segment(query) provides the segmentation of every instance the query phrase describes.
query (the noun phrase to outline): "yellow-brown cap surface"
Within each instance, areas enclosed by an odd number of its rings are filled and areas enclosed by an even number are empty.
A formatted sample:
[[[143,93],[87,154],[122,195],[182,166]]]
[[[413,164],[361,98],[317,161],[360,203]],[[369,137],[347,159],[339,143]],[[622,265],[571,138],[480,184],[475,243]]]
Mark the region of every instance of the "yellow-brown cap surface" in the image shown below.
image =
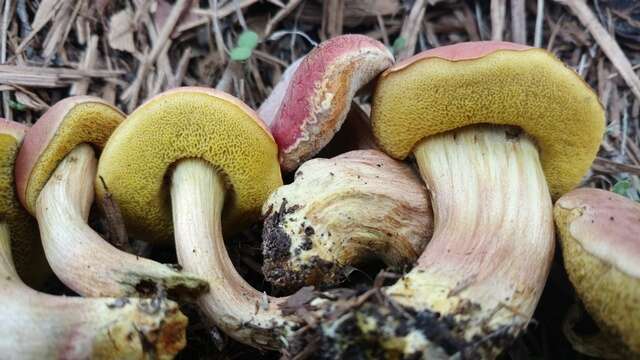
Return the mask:
[[[262,204],[273,190],[282,184],[277,147],[273,139],[254,111],[232,96],[212,89],[185,87],[166,92],[153,98],[134,111],[113,134],[104,149],[98,167],[98,175],[103,178],[109,190],[121,208],[127,227],[133,234],[151,241],[168,241],[173,232],[168,181],[172,168],[180,159],[195,158],[206,160],[219,169],[226,179],[230,192],[226,197],[223,221],[227,232],[258,218]],[[102,186],[97,185],[97,196],[105,196]]]
[[[36,201],[42,189],[58,165],[75,146],[84,143],[90,144],[101,149],[110,135],[120,122],[124,120],[124,115],[117,109],[101,99],[89,96],[75,96],[60,101],[51,107],[36,123],[29,131],[24,141],[17,158],[15,174],[19,199],[25,207],[31,214],[35,214]]]
[[[547,51],[499,42],[477,42],[459,44],[430,50],[400,63],[384,72],[380,77],[374,96],[372,110],[372,123],[374,134],[383,150],[392,156],[401,159],[405,158],[419,141],[428,136],[474,124],[493,124],[518,126],[536,140],[542,164],[552,196],[556,198],[573,188],[587,171],[597,152],[605,126],[603,109],[596,95],[580,77]]]
[[[14,178],[14,167],[17,154],[27,128],[19,123],[0,119],[0,221],[7,223],[10,231],[12,256],[18,273],[24,282],[33,287],[38,288],[53,273],[47,263],[40,239],[37,224],[21,205],[17,197]]]
[[[577,189],[561,197],[556,203],[554,210],[554,216],[561,242],[565,267],[570,279],[586,308],[603,329],[622,339],[632,351],[640,352],[640,204],[613,193],[595,189]]]

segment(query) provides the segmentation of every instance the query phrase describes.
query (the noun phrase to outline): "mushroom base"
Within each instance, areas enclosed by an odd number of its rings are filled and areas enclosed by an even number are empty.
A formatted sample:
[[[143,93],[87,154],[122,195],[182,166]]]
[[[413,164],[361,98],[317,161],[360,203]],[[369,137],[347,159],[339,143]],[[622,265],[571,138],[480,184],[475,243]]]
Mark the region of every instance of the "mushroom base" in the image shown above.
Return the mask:
[[[551,199],[533,142],[512,128],[480,126],[467,128],[431,137],[419,143],[414,152],[423,178],[431,194],[435,225],[433,237],[413,269],[393,285],[381,290],[388,301],[361,306],[361,310],[324,325],[323,332],[337,339],[334,343],[370,349],[375,348],[399,358],[446,358],[454,354],[483,358],[493,358],[528,325],[545,284],[554,250],[554,239]],[[339,329],[341,321],[357,331],[337,333],[331,329]]]
[[[330,159],[314,159],[306,162],[298,169],[294,182],[276,189],[264,205],[263,212],[266,217],[262,234],[264,263],[263,270],[266,279],[277,287],[286,289],[299,288],[306,285],[325,287],[333,286],[345,280],[349,271],[374,259],[379,259],[387,266],[399,270],[412,265],[423,250],[431,236],[433,229],[431,209],[424,184],[408,165],[395,160],[376,150],[351,151]]]
[[[111,298],[86,298],[54,296],[36,292],[20,281],[15,271],[9,247],[9,235],[6,225],[0,223],[0,286],[3,290],[0,299],[0,316],[2,323],[0,330],[0,353],[9,358],[48,359],[86,359],[90,358],[111,359],[171,359],[186,345],[185,332],[188,320],[180,311],[176,303],[160,298],[147,299]]]

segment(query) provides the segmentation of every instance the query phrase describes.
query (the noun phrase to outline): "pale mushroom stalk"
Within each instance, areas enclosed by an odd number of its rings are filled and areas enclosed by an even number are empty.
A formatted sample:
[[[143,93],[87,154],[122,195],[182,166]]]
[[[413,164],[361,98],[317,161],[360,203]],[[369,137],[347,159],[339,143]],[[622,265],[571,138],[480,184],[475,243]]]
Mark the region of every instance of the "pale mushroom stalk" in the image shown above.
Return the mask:
[[[279,349],[284,346],[283,340],[295,326],[294,322],[285,318],[276,306],[284,299],[275,299],[257,291],[238,274],[228,255],[222,234],[221,217],[227,191],[224,179],[210,164],[202,160],[186,159],[177,164],[171,178],[171,199],[176,249],[179,261],[185,269],[209,281],[211,292],[200,297],[199,304],[208,317],[217,320],[215,324],[232,337],[241,342],[264,348]]]
[[[465,339],[472,339],[474,335],[487,336],[486,328],[516,334],[526,327],[534,311],[546,280],[554,248],[552,205],[546,181],[538,157],[538,152],[532,141],[524,134],[514,135],[509,128],[480,126],[433,136],[422,141],[415,148],[414,153],[423,178],[431,194],[435,221],[434,234],[429,245],[411,272],[387,290],[395,300],[407,306],[453,316],[465,324],[461,330]]]
[[[107,242],[89,226],[87,222],[94,197],[94,182],[97,162],[92,147],[86,144],[82,144],[75,147],[58,166],[50,179],[41,191],[36,204],[36,214],[47,259],[60,280],[73,290],[85,296],[114,296],[147,295],[156,293],[156,285],[166,289],[173,295],[181,295],[197,293],[206,289],[206,284],[200,279],[178,272],[172,267],[119,250]]]
[[[381,149],[399,160],[413,154],[430,193],[434,216],[434,235],[412,270],[383,291],[389,301],[368,303],[358,310],[322,327],[338,356],[353,343],[378,345],[385,353],[401,357],[446,358],[450,357],[493,358],[527,327],[544,287],[554,249],[554,238],[551,200],[575,186],[588,169],[597,151],[604,128],[604,112],[594,93],[579,76],[546,51],[504,42],[469,42],[428,50],[395,65],[380,76],[372,103],[372,128]],[[345,323],[355,325],[355,331],[343,331]]]
[[[93,182],[96,175],[96,158],[93,148],[101,149],[113,131],[124,119],[124,114],[101,99],[87,96],[66,98],[50,108],[27,133],[17,158],[15,172],[18,195],[23,205],[33,216],[37,217],[47,260],[58,277],[71,289],[84,296],[147,296],[164,287],[171,296],[195,296],[209,289],[206,282],[169,266],[121,251],[107,242],[88,225],[87,221],[94,196]],[[130,176],[123,172],[121,176]]]
[[[170,359],[186,345],[185,334],[187,319],[179,310],[176,303],[163,299],[95,298],[91,299],[55,296],[37,292],[21,282],[15,270],[11,255],[9,233],[6,224],[2,223],[0,227],[0,284],[2,291],[0,298],[0,316],[3,322],[0,328],[0,351],[6,359],[84,359],[91,358],[114,359]]]

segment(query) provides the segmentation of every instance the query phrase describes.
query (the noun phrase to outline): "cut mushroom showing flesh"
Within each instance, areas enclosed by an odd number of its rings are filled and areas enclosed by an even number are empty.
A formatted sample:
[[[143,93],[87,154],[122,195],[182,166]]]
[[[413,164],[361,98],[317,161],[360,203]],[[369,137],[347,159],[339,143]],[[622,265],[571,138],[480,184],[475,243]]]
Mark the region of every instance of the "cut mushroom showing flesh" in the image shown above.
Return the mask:
[[[186,344],[187,318],[180,312],[177,303],[161,298],[145,299],[117,298],[81,298],[54,296],[37,292],[23,283],[17,275],[11,253],[10,235],[20,222],[29,225],[32,221],[20,204],[15,191],[13,176],[15,159],[26,128],[19,124],[0,119],[0,175],[3,180],[3,186],[0,190],[0,216],[3,220],[0,224],[0,316],[2,323],[0,330],[0,352],[5,359],[86,359],[90,358],[111,359],[172,359]],[[4,223],[9,218],[13,223]],[[23,214],[23,218],[18,217],[19,212]],[[32,268],[34,272],[42,269]]]
[[[378,150],[357,150],[329,159],[312,159],[301,165],[296,172],[295,181],[274,191],[264,205],[263,252],[264,259],[263,272],[267,280],[279,288],[296,289],[306,285],[326,287],[335,285],[343,281],[348,270],[372,258],[379,258],[388,266],[401,269],[413,264],[430,239],[433,228],[431,208],[425,186],[409,166],[391,158]]]
[[[93,200],[96,163],[94,147],[100,150],[112,132],[125,118],[122,113],[101,99],[86,96],[68,98],[57,103],[46,112],[27,133],[17,159],[15,173],[19,199],[27,210],[37,218],[46,257],[53,270],[63,283],[82,296],[110,296],[114,297],[143,295],[158,288],[164,288],[173,296],[195,296],[207,290],[208,286],[206,282],[188,274],[180,272],[168,265],[162,264],[121,251],[107,242],[86,223]]]
[[[382,43],[366,36],[351,34],[335,37],[322,43],[308,54],[290,65],[283,75],[282,79],[258,110],[258,114],[268,125],[279,148],[279,160],[284,171],[293,171],[303,162],[317,154],[333,137],[341,127],[350,109],[354,96],[359,89],[373,80],[393,63],[393,56]]]
[[[323,323],[320,332],[324,353],[334,357],[377,351],[398,358],[447,358],[451,356],[493,358],[525,329],[531,318],[545,284],[554,250],[554,236],[551,200],[572,189],[587,171],[598,149],[604,127],[604,113],[596,95],[581,78],[547,51],[505,42],[477,42],[459,44],[429,50],[397,64],[382,74],[375,88],[372,109],[372,130],[382,150],[400,160],[413,153],[430,194],[434,215],[434,235],[414,268],[394,284],[383,289],[385,302],[375,297],[334,321]]]
[[[586,308],[606,334],[620,338],[637,357],[640,353],[640,274],[640,204],[617,194],[597,189],[578,189],[566,194],[557,201],[554,208],[554,216],[560,239],[565,267],[570,279]],[[628,354],[624,357],[634,357]]]

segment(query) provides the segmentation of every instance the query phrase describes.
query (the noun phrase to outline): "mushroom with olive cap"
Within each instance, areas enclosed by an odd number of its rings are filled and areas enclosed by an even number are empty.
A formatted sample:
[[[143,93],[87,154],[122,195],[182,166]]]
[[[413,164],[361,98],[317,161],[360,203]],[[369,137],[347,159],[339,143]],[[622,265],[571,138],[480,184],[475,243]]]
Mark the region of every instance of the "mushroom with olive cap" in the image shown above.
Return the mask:
[[[86,223],[93,198],[93,182],[96,170],[96,161],[93,148],[89,144],[101,149],[112,132],[124,118],[122,113],[101,99],[87,96],[66,98],[51,107],[28,132],[18,155],[15,172],[19,199],[27,210],[37,218],[47,259],[55,273],[65,285],[83,296],[127,296],[149,291],[150,286],[159,285],[172,293],[188,295],[197,294],[207,290],[206,282],[168,266],[121,251],[107,242]]]
[[[291,64],[270,95],[261,106],[258,113],[269,127],[279,147],[280,164],[285,171],[295,170],[301,163],[318,153],[333,137],[342,125],[350,109],[353,97],[360,88],[372,80],[393,63],[393,56],[385,46],[378,41],[363,35],[350,34],[339,36],[323,42],[302,58]]]
[[[640,204],[611,192],[595,189],[577,189],[562,196],[556,203],[554,209],[554,216],[560,239],[565,267],[570,279],[587,310],[605,332],[620,338],[630,349],[640,355],[640,275]]]
[[[343,281],[349,268],[371,258],[379,258],[387,265],[397,268],[412,265],[427,244],[433,229],[431,208],[424,185],[409,166],[391,158],[378,150],[356,150],[328,159],[317,158],[307,161],[298,168],[293,183],[283,186],[274,191],[263,206],[263,212],[266,216],[263,229],[263,271],[267,280],[280,288],[298,288],[305,285],[331,286]]]
[[[29,286],[33,288],[40,288],[51,275],[52,271],[46,259],[38,231],[38,225],[22,206],[7,207],[3,215],[3,219],[9,228],[11,239],[11,251],[17,272],[22,280]],[[4,175],[8,178],[0,180],[0,196],[7,197],[1,201],[10,202],[9,197],[15,196],[13,167],[15,162],[15,158],[19,148],[15,145],[21,143],[27,128],[23,124],[0,119],[0,130],[3,134],[0,138],[2,150],[8,153],[0,158],[0,167],[12,170]]]
[[[3,180],[0,190],[0,249],[0,316],[2,323],[0,330],[0,352],[4,358],[45,359],[51,358],[70,359],[100,358],[105,359],[135,359],[150,358],[152,353],[159,359],[171,359],[186,345],[185,333],[188,320],[180,311],[177,304],[165,299],[93,298],[89,299],[48,295],[31,289],[20,280],[12,258],[9,232],[13,233],[32,224],[31,218],[22,208],[17,197],[13,175],[16,156],[26,128],[20,124],[0,119],[0,176]]]
[[[192,87],[183,87],[159,94],[136,109],[115,131],[105,146],[98,167],[98,175],[103,178],[113,197],[120,205],[125,222],[132,233],[143,238],[168,241],[174,232],[178,259],[185,269],[209,281],[212,290],[198,299],[202,310],[221,329],[240,341],[264,348],[277,348],[281,346],[277,329],[288,327],[273,302],[268,310],[256,310],[256,304],[263,299],[263,294],[252,288],[236,271],[226,250],[221,227],[222,221],[226,232],[231,232],[259,217],[261,206],[271,192],[283,183],[277,159],[277,147],[269,132],[253,110],[231,95],[211,89]],[[99,197],[105,196],[104,190],[97,191]]]
[[[382,150],[401,160],[412,152],[431,196],[435,222],[433,237],[413,269],[383,292],[399,307],[364,306],[362,311],[348,314],[322,328],[338,354],[357,337],[370,346],[375,344],[388,354],[437,358],[459,355],[492,358],[526,327],[538,302],[547,277],[554,249],[554,238],[551,200],[575,186],[588,169],[598,149],[604,128],[604,113],[597,97],[582,79],[547,51],[505,42],[470,42],[428,50],[393,66],[379,77],[372,104],[372,128]],[[339,332],[336,327],[354,322],[359,331]]]

